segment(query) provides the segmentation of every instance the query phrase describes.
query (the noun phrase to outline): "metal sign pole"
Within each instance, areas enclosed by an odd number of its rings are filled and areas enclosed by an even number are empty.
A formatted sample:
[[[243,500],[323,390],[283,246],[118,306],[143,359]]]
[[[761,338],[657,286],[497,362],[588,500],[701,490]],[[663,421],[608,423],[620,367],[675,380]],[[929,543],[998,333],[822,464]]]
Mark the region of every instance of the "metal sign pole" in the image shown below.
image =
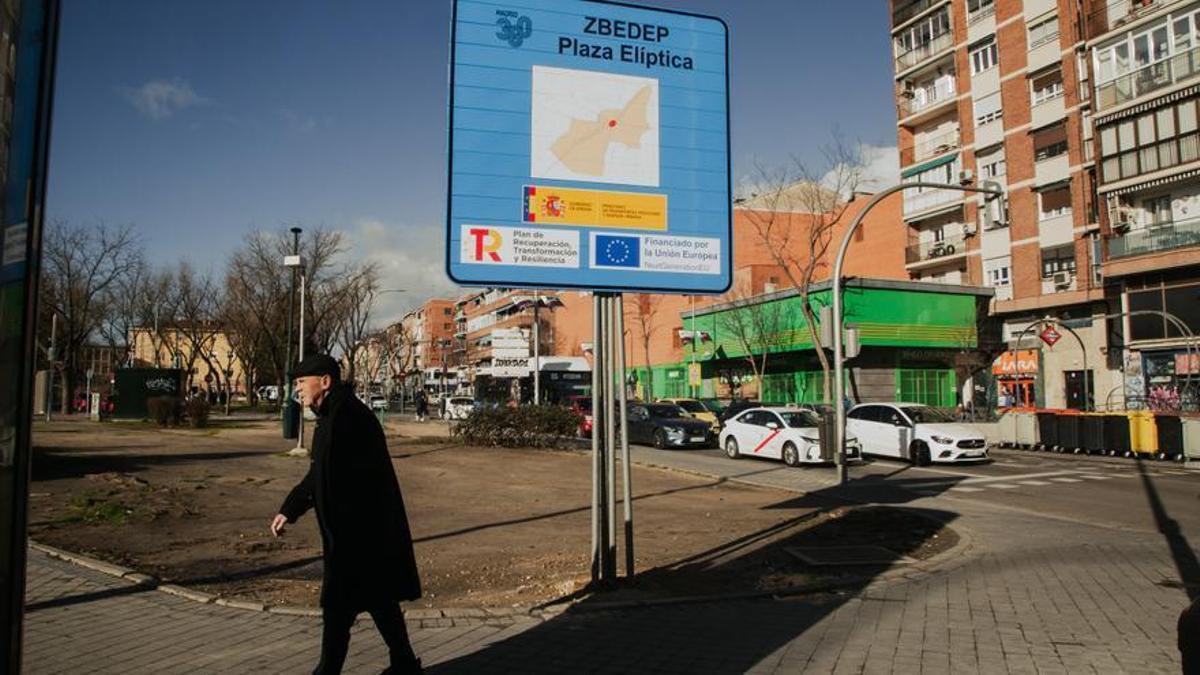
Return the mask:
[[[624,341],[624,325],[623,294],[617,294],[616,299],[616,329],[613,337],[616,341],[617,384],[621,451],[623,499],[624,507],[625,572],[627,579],[635,575],[634,559],[633,520],[630,456],[626,423],[627,415],[627,399],[625,383],[626,361]]]
[[[600,580],[600,568],[602,531],[601,514],[602,507],[601,474],[601,437],[604,426],[604,410],[601,402],[603,393],[603,335],[601,323],[601,295],[593,292],[593,358],[592,381],[592,468],[593,472],[592,491],[592,550],[591,575],[593,584]]]
[[[534,295],[532,337],[533,339],[533,401],[534,405],[541,405],[540,380],[540,319],[539,315],[540,293],[535,291]]]
[[[610,413],[607,418],[605,429],[605,460],[606,496],[605,511],[607,518],[606,578],[613,581],[617,576],[616,552],[616,505],[615,498],[616,468],[615,464],[616,436],[618,426],[623,426],[615,414]],[[615,294],[606,292],[605,303],[605,337],[606,393],[604,403],[606,412],[615,413],[615,401],[614,390],[617,386],[614,353],[614,322]]]

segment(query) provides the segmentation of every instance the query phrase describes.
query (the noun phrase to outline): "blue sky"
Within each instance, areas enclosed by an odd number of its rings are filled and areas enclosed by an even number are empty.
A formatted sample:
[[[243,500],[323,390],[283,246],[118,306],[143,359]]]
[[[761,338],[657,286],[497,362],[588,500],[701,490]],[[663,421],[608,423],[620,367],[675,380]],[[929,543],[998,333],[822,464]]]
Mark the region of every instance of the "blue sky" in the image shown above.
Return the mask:
[[[162,265],[185,258],[216,274],[247,232],[296,224],[344,230],[352,255],[380,261],[387,287],[409,289],[409,293],[383,296],[383,313],[395,312],[422,298],[452,289],[441,270],[444,209],[449,0],[319,2],[312,0],[94,1],[64,0],[47,214],[74,222],[133,223],[142,234],[148,253]],[[660,0],[653,5],[721,16],[731,30],[732,142],[735,177],[752,171],[754,158],[770,166],[788,162],[791,155],[819,162],[817,150],[836,126],[846,136],[883,149],[895,146],[886,5],[881,0],[820,3],[807,0]],[[894,151],[879,150],[877,172],[894,172]]]

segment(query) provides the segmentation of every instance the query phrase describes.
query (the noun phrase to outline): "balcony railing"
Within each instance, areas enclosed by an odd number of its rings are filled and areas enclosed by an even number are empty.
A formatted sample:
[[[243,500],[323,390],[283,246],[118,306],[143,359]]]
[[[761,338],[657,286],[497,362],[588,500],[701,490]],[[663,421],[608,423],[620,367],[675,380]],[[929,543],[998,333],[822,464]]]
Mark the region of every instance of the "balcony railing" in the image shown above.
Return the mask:
[[[1161,89],[1194,77],[1200,72],[1200,46],[1158,62],[1144,66],[1134,71],[1099,85],[1097,92],[1097,103],[1100,110],[1124,103]]]
[[[906,246],[906,264],[911,264],[930,261],[965,254],[966,250],[966,239],[961,235],[948,237],[940,241],[930,242],[922,242]]]
[[[906,190],[904,200],[904,215],[908,216],[941,206],[963,201],[963,192],[955,190],[930,190],[917,193],[912,190]]]
[[[1116,0],[1105,4],[1097,3],[1097,8],[1087,15],[1086,19],[1088,35],[1094,38],[1126,23],[1155,10],[1173,0]]]
[[[915,2],[911,2],[897,6],[893,12],[893,18],[892,25],[897,26],[928,9],[942,0],[916,0]]]
[[[938,80],[931,86],[923,87],[901,95],[898,102],[901,118],[906,117],[934,107],[954,99],[957,93],[953,74]]]
[[[915,160],[918,161],[957,149],[960,145],[960,138],[958,130],[954,130],[942,133],[935,136],[928,137],[915,144],[914,149]]]
[[[1184,221],[1155,225],[1147,228],[1131,231],[1109,241],[1109,255],[1110,259],[1129,257],[1195,246],[1200,246],[1200,218]]]
[[[1042,278],[1042,295],[1051,295],[1057,293],[1075,291],[1079,289],[1078,278],[1073,272],[1064,278],[1046,277]]]
[[[968,14],[967,20],[968,24],[973,24],[983,19],[995,15],[995,3],[988,4],[988,5]]]
[[[917,46],[912,49],[897,55],[895,62],[896,73],[905,70],[952,47],[954,43],[952,32],[947,31],[931,39],[930,41]]]

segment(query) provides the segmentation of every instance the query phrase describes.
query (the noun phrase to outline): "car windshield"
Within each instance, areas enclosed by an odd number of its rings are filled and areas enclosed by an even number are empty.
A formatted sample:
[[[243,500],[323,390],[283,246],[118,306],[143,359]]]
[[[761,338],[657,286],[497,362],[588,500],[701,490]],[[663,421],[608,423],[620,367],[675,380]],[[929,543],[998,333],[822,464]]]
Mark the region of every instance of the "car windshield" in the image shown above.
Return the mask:
[[[591,410],[591,399],[580,399],[574,399],[573,403],[579,410],[587,412]]]
[[[788,427],[795,428],[817,427],[819,423],[816,417],[811,413],[807,411],[792,411],[788,412],[783,412],[779,413]]]
[[[901,409],[911,418],[914,423],[946,423],[955,421],[952,416],[941,410],[925,406],[914,406]]]
[[[723,411],[723,406],[715,399],[704,399],[700,401],[704,407],[711,412],[719,414]]]
[[[691,413],[704,413],[709,412],[700,401],[692,400],[682,400],[678,402],[678,406]]]
[[[646,409],[651,417],[660,418],[666,418],[671,419],[684,417],[684,413],[677,405],[664,405],[647,405]]]

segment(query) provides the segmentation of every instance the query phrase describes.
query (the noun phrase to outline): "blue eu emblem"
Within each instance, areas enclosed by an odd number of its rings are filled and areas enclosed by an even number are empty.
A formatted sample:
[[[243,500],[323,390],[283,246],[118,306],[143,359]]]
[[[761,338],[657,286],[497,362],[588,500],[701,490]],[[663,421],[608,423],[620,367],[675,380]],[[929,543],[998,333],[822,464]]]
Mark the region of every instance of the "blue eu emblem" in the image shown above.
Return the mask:
[[[595,240],[595,262],[597,266],[623,267],[636,269],[640,267],[640,241],[638,237],[626,236],[596,235]]]

